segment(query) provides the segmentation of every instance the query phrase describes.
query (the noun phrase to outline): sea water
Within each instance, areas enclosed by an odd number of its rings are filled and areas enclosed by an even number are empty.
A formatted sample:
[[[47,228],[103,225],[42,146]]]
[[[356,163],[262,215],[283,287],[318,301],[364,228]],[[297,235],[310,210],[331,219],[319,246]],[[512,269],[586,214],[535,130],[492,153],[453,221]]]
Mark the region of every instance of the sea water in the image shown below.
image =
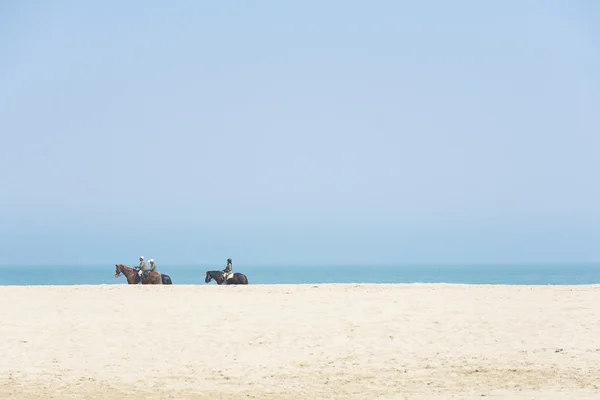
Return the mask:
[[[441,265],[333,266],[234,266],[234,272],[244,273],[248,278],[250,284],[309,284],[332,283],[437,283],[532,285],[557,285],[600,284],[600,264],[565,264],[549,265]],[[122,275],[118,278],[114,278],[115,264],[91,266],[0,266],[0,285],[52,285],[105,284],[126,284],[126,278]],[[160,272],[167,274],[171,277],[173,284],[203,284],[206,271],[220,268],[205,266],[183,266],[165,264],[160,266]]]

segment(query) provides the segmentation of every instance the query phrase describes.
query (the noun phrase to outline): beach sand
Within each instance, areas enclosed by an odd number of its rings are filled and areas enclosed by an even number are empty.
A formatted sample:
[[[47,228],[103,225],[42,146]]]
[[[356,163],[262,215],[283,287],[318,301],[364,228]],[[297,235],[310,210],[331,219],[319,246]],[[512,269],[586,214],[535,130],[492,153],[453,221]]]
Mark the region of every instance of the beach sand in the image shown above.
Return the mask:
[[[0,399],[457,399],[600,399],[600,286],[501,286],[429,284],[387,285],[276,285],[220,286],[200,285],[144,286],[122,285],[76,286],[0,287]]]

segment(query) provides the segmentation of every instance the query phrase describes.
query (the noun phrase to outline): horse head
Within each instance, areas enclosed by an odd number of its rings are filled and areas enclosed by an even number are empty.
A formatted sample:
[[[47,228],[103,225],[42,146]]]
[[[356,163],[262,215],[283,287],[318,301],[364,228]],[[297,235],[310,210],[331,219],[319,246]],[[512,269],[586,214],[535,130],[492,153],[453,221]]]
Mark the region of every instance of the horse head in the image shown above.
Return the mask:
[[[122,269],[123,265],[121,264],[116,264],[115,274],[115,278],[118,278],[123,271]]]
[[[207,271],[205,281],[205,283],[209,283],[213,278],[215,280],[217,284],[221,285],[224,281],[224,273],[221,271]]]

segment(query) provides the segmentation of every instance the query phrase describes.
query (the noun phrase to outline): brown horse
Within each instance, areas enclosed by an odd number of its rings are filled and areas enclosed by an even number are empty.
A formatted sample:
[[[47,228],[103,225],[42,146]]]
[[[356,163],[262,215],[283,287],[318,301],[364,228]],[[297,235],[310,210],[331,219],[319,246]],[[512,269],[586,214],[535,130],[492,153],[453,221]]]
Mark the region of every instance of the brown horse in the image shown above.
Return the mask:
[[[172,284],[171,278],[165,274],[161,274],[157,272],[148,272],[140,277],[137,270],[135,270],[122,264],[116,264],[115,279],[119,277],[121,273],[126,276],[128,284]]]
[[[234,273],[232,278],[229,278],[225,283],[225,273],[222,271],[206,271],[205,283],[209,283],[213,278],[217,283],[219,285],[225,284],[227,285],[248,284],[247,278],[244,274],[240,273]]]

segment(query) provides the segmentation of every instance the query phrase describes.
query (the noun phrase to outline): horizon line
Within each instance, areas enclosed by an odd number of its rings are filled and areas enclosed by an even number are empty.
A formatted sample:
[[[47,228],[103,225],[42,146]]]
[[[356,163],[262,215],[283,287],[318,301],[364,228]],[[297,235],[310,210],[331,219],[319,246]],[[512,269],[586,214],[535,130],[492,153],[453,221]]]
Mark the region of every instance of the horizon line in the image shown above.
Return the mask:
[[[414,262],[380,262],[348,263],[338,262],[312,263],[243,263],[241,267],[278,267],[283,268],[290,267],[294,268],[307,267],[323,267],[327,268],[338,267],[404,267],[427,266],[449,267],[450,266],[479,266],[483,267],[502,266],[547,266],[570,265],[600,265],[600,260],[596,261],[575,261],[528,261],[494,262],[490,261],[474,262],[430,262],[426,261]],[[90,267],[113,266],[118,263],[42,263],[0,263],[0,268],[7,267]],[[217,264],[209,263],[166,263],[165,266],[186,267],[218,268]],[[125,264],[126,265],[137,266],[137,263]]]

